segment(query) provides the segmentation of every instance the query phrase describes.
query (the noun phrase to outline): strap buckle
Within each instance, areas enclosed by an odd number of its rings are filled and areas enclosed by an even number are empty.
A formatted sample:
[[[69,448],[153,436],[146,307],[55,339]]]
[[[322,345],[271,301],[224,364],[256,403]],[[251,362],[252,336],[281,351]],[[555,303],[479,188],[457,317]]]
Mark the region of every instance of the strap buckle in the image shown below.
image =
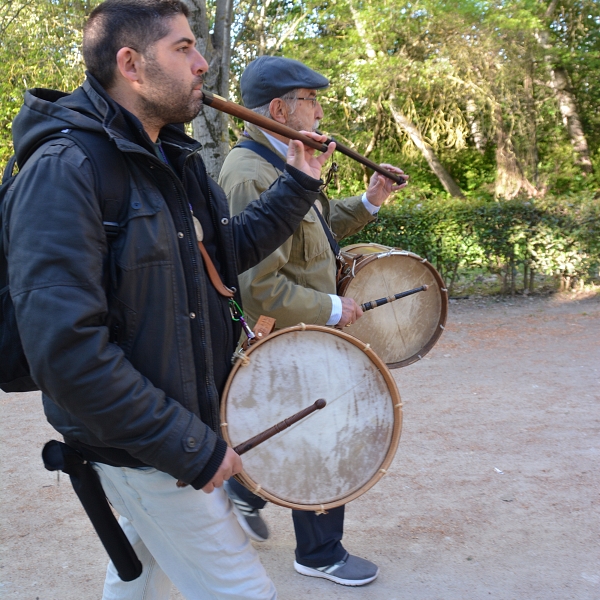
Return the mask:
[[[120,231],[120,226],[117,222],[105,221],[104,220],[103,224],[106,234],[108,238],[116,238]]]

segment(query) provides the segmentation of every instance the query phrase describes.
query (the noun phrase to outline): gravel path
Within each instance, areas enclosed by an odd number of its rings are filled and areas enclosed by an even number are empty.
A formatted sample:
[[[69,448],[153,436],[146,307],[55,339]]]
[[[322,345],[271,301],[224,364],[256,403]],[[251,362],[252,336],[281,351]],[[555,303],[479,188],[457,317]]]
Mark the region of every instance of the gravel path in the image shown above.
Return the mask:
[[[600,600],[600,475],[600,297],[558,297],[522,299],[509,300],[463,300],[451,302],[448,327],[436,347],[420,362],[394,372],[404,403],[404,426],[398,452],[389,473],[378,485],[348,506],[344,542],[349,551],[374,561],[382,568],[378,580],[363,588],[347,588],[295,574],[292,567],[294,539],[289,510],[269,505],[263,513],[272,530],[271,540],[256,547],[283,600],[316,599],[387,600]],[[60,481],[41,466],[40,449],[46,440],[58,437],[44,420],[38,393],[13,395],[0,393],[0,501],[1,529],[0,598],[8,600],[88,600],[100,599],[106,556],[64,475]],[[183,598],[174,589],[171,600]]]

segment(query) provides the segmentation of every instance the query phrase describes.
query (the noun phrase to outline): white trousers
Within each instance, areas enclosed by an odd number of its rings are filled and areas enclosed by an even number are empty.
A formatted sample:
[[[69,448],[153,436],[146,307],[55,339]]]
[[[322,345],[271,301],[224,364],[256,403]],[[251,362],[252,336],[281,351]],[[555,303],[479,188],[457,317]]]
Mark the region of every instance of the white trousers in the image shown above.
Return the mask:
[[[94,462],[105,493],[111,504],[120,515],[119,521],[144,568],[140,578],[130,582],[122,582],[113,564],[109,561],[102,600],[168,600],[172,582],[187,600],[276,600],[276,590],[260,561],[258,555],[232,512],[231,503],[223,489],[218,488],[208,495],[189,486],[179,489],[174,478],[153,468],[118,468]]]

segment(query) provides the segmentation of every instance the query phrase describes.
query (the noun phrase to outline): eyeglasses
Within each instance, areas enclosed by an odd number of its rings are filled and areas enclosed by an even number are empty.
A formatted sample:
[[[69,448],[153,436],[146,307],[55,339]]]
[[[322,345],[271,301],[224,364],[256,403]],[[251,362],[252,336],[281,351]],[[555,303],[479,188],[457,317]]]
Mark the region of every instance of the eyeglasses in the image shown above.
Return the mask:
[[[315,97],[295,97],[291,98],[288,99],[290,99],[303,100],[312,102],[312,107],[315,108],[318,101],[319,100]]]

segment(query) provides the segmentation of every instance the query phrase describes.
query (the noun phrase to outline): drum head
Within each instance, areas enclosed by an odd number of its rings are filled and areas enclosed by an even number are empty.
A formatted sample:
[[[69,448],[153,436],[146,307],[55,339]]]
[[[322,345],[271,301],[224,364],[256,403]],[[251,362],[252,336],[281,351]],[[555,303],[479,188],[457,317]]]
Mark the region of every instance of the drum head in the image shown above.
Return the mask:
[[[248,364],[236,363],[226,386],[221,410],[222,428],[225,440],[233,447],[291,416],[322,398],[328,402],[326,406],[242,455],[244,472],[237,478],[252,491],[277,504],[301,510],[324,510],[342,505],[364,493],[381,478],[393,459],[399,440],[402,420],[400,397],[392,376],[380,359],[360,341],[336,330],[317,326],[300,326],[280,330],[252,346],[247,352]]]
[[[426,260],[412,253],[391,249],[383,253],[380,245],[356,245],[344,248],[345,252],[364,254],[354,269],[355,276],[349,280],[343,292],[344,296],[350,297],[360,304],[426,285],[428,289],[365,312],[363,316],[345,331],[370,344],[378,355],[382,358],[389,368],[403,367],[420,359],[432,348],[443,331],[446,321],[448,300],[444,283],[435,268]]]

